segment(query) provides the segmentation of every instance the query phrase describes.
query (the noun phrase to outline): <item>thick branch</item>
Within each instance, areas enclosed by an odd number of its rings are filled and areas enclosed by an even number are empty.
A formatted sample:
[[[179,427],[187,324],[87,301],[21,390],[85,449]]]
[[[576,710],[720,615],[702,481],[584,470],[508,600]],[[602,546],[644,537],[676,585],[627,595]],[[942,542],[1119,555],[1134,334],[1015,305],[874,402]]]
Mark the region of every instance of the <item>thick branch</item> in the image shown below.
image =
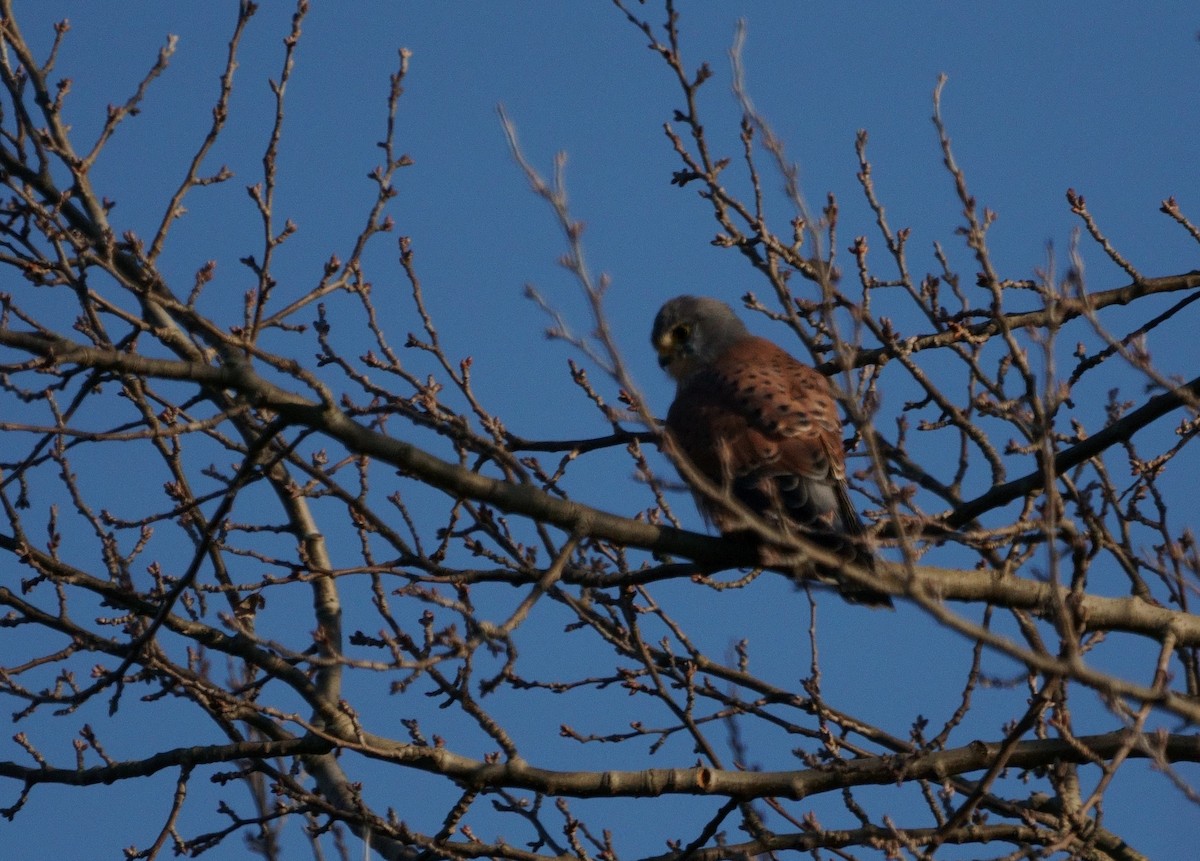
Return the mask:
[[[937,781],[987,768],[1000,753],[1003,743],[976,741],[957,749],[912,755],[892,755],[864,758],[826,767],[796,771],[756,772],[721,770],[706,767],[608,771],[557,771],[539,768],[520,760],[492,764],[455,754],[445,748],[380,741],[386,747],[351,745],[370,755],[449,777],[470,788],[504,787],[519,788],[555,796],[582,797],[652,797],[664,795],[713,795],[743,800],[767,797],[799,799],[852,786],[893,784],[920,779]],[[1038,739],[1021,742],[1006,751],[1008,767],[1030,769],[1058,762],[1086,763],[1107,759],[1125,751],[1129,740],[1124,730],[1101,735],[1077,737],[1070,742],[1056,739]],[[1200,736],[1176,734],[1150,739],[1133,747],[1128,756],[1138,758],[1159,758],[1174,762],[1200,762]]]
[[[939,332],[905,338],[898,345],[906,354],[971,341],[983,340],[1004,332],[1030,328],[1058,327],[1065,322],[1106,307],[1126,305],[1144,296],[1200,288],[1200,269],[1186,273],[1149,279],[1089,295],[1086,300],[1067,297],[1057,297],[1053,307],[989,318],[969,326],[955,326]],[[851,367],[886,364],[895,354],[895,347],[858,350],[849,361]],[[845,366],[841,359],[824,363],[817,369],[829,376],[841,371]]]
[[[1059,475],[1098,455],[1113,445],[1129,440],[1135,432],[1168,413],[1182,406],[1195,403],[1200,394],[1200,377],[1183,386],[1157,396],[1085,440],[1055,455],[1053,474]],[[1041,489],[1045,486],[1046,470],[1038,469],[1030,474],[994,487],[982,495],[959,506],[945,518],[945,524],[951,528],[959,528],[985,512]]]
[[[261,407],[265,405],[294,423],[320,432],[340,442],[347,450],[377,459],[456,498],[468,498],[560,528],[569,533],[693,560],[706,571],[758,566],[760,556],[755,546],[626,518],[547,494],[537,487],[495,479],[441,459],[416,446],[362,427],[342,412],[293,394],[257,376],[248,366],[215,366],[162,359],[149,359],[132,354],[79,346],[69,341],[0,329],[0,344],[18,347],[55,361],[84,361],[91,366],[172,379],[192,379],[204,385],[236,390]],[[919,568],[914,571],[922,593],[953,601],[981,601],[1032,610],[1051,618],[1063,604],[1051,585],[1017,577],[996,578],[954,570]],[[1077,612],[1091,630],[1122,630],[1156,638],[1169,629],[1175,631],[1180,646],[1200,645],[1200,617],[1158,607],[1131,598],[1117,599],[1085,595]],[[917,584],[906,584],[910,573],[898,566],[882,566],[874,586],[899,597]],[[1170,395],[1162,395],[1142,410],[1170,408]]]
[[[164,751],[143,759],[83,769],[20,766],[15,763],[0,761],[0,776],[20,780],[29,785],[43,783],[82,786],[101,784],[111,784],[116,781],[149,776],[165,769],[247,760],[263,760],[280,757],[327,753],[334,747],[329,741],[313,737],[270,741],[241,742],[222,745],[185,747]]]

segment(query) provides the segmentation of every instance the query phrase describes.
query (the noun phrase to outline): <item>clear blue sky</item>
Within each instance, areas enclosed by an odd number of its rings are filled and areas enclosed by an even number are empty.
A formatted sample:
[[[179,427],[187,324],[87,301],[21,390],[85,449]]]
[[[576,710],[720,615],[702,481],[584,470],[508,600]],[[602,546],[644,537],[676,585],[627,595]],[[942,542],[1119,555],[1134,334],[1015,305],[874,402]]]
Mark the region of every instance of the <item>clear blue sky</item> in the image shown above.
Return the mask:
[[[315,2],[288,94],[277,212],[299,226],[275,268],[284,294],[306,290],[333,252],[345,257],[372,200],[367,173],[378,162],[388,81],[401,45],[413,51],[397,136],[415,165],[400,174],[396,233],[411,236],[425,291],[449,354],[473,357],[478,391],[523,436],[578,437],[606,431],[568,380],[569,347],[542,339],[546,320],[521,293],[532,282],[584,332],[590,325],[577,289],[555,261],[564,249],[556,226],[509,156],[495,109],[504,104],[529,158],[548,173],[555,152],[569,153],[567,176],[574,214],[586,222],[589,263],[613,278],[608,310],[642,391],[663,411],[672,394],[646,343],[652,315],[664,299],[682,292],[713,294],[733,302],[747,290],[766,292],[735,252],[710,246],[717,225],[693,189],[669,185],[677,162],[661,129],[681,100],[666,67],[609,2]],[[935,78],[945,72],[944,115],[973,194],[1000,217],[990,235],[995,261],[1008,278],[1032,277],[1053,244],[1061,264],[1077,223],[1063,196],[1068,186],[1080,191],[1109,235],[1145,275],[1163,275],[1197,268],[1197,245],[1157,209],[1172,194],[1195,221],[1200,218],[1196,141],[1200,139],[1200,11],[1194,2],[1104,2],[1069,4],[684,2],[681,30],[690,65],[708,61],[716,73],[701,104],[710,133],[736,158],[738,109],[730,93],[727,55],[739,17],[749,28],[745,59],[751,94],[800,165],[805,193],[816,206],[832,191],[842,207],[841,252],[857,233],[879,242],[855,179],[854,133],[869,130],[876,185],[894,227],[911,226],[914,269],[936,272],[931,243],[940,241],[967,273],[975,271],[953,232],[961,216],[930,119]],[[93,173],[99,191],[118,202],[112,217],[122,227],[149,236],[207,124],[237,3],[72,2],[17,0],[18,23],[34,43],[47,46],[53,20],[72,20],[58,72],[73,79],[67,114],[82,141],[95,134],[107,105],[127,98],[170,32],[179,36],[178,52],[136,118],[123,125]],[[229,164],[237,180],[192,196],[162,263],[184,292],[200,264],[217,259],[217,281],[208,297],[227,295],[234,315],[251,281],[237,258],[258,251],[260,224],[243,187],[259,180],[271,102],[266,79],[277,76],[292,4],[264,2],[243,44],[229,131],[207,165]],[[14,823],[0,822],[5,856],[16,858],[116,858],[127,841],[149,844],[167,808],[170,779],[110,792],[40,789]],[[861,609],[846,615],[847,629],[827,624],[824,658],[844,670],[831,685],[869,716],[910,700],[892,731],[903,736],[923,693],[880,683],[881,703],[854,700],[855,667],[895,663],[898,680],[960,643],[911,611],[863,617]],[[1150,775],[1110,797],[1107,823],[1152,858],[1171,858],[1194,846],[1200,815],[1167,781]],[[395,343],[419,327],[394,260],[395,245],[385,238],[367,260]],[[731,629],[711,632],[717,653],[754,620],[802,597],[760,582],[762,592],[723,597],[718,611]],[[574,488],[582,502],[618,512],[631,484],[626,460],[616,471]],[[1186,329],[1150,348],[1165,371],[1193,377],[1200,353]],[[1106,290],[1128,279],[1084,242],[1089,288]],[[126,728],[93,715],[116,757],[145,752]],[[929,695],[949,710],[966,668],[957,665],[943,687],[931,672]],[[374,798],[417,817],[415,794],[396,785],[396,799]],[[808,673],[806,657],[775,668],[785,685]],[[215,802],[193,798],[191,831]],[[547,749],[545,765],[564,765],[570,748]],[[232,841],[205,858],[243,857]],[[628,857],[664,850],[657,844],[628,847]],[[610,807],[614,827],[637,806]],[[664,15],[652,0],[641,10],[656,24]],[[980,737],[996,737],[981,705]],[[188,728],[155,727],[184,743]],[[0,739],[4,758],[16,757],[9,734]],[[0,805],[12,803],[12,787],[0,783]],[[805,648],[802,629],[782,651]],[[1122,801],[1139,805],[1136,817],[1121,813]],[[763,767],[786,767],[763,752]],[[776,196],[776,218],[788,215]]]

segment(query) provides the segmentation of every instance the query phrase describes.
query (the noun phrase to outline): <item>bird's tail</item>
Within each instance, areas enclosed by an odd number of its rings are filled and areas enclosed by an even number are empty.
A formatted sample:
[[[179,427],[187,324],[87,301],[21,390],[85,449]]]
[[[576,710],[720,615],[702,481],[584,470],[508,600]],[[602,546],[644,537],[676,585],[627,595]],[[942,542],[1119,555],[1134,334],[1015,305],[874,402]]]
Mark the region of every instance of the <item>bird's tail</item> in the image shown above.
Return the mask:
[[[866,569],[873,575],[877,572],[876,557],[865,542],[865,532],[860,518],[849,497],[845,484],[836,485],[838,516],[842,522],[840,534],[833,536],[841,546],[832,548],[844,556],[848,556],[847,562]],[[888,594],[857,582],[839,570],[832,574],[843,597],[849,602],[871,606],[893,608],[893,602]]]

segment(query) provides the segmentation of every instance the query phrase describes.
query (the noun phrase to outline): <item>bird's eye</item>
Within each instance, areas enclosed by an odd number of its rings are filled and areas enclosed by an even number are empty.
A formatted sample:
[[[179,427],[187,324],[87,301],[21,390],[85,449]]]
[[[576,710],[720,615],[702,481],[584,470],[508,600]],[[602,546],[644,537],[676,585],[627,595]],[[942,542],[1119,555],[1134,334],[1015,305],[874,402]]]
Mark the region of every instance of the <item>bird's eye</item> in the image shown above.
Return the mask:
[[[682,343],[687,341],[690,335],[690,326],[683,324],[677,324],[671,332],[673,342]]]

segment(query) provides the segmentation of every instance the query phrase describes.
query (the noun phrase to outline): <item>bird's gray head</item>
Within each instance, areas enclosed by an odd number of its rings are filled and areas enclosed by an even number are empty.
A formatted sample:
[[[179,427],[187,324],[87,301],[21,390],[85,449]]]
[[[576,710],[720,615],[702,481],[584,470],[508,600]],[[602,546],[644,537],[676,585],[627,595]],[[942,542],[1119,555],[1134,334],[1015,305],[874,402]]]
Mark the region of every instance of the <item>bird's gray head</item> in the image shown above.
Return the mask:
[[[655,319],[651,336],[652,344],[657,352],[659,364],[677,381],[682,382],[698,370],[714,361],[725,349],[748,335],[746,327],[726,303],[707,297],[681,296],[670,300],[662,306]]]

